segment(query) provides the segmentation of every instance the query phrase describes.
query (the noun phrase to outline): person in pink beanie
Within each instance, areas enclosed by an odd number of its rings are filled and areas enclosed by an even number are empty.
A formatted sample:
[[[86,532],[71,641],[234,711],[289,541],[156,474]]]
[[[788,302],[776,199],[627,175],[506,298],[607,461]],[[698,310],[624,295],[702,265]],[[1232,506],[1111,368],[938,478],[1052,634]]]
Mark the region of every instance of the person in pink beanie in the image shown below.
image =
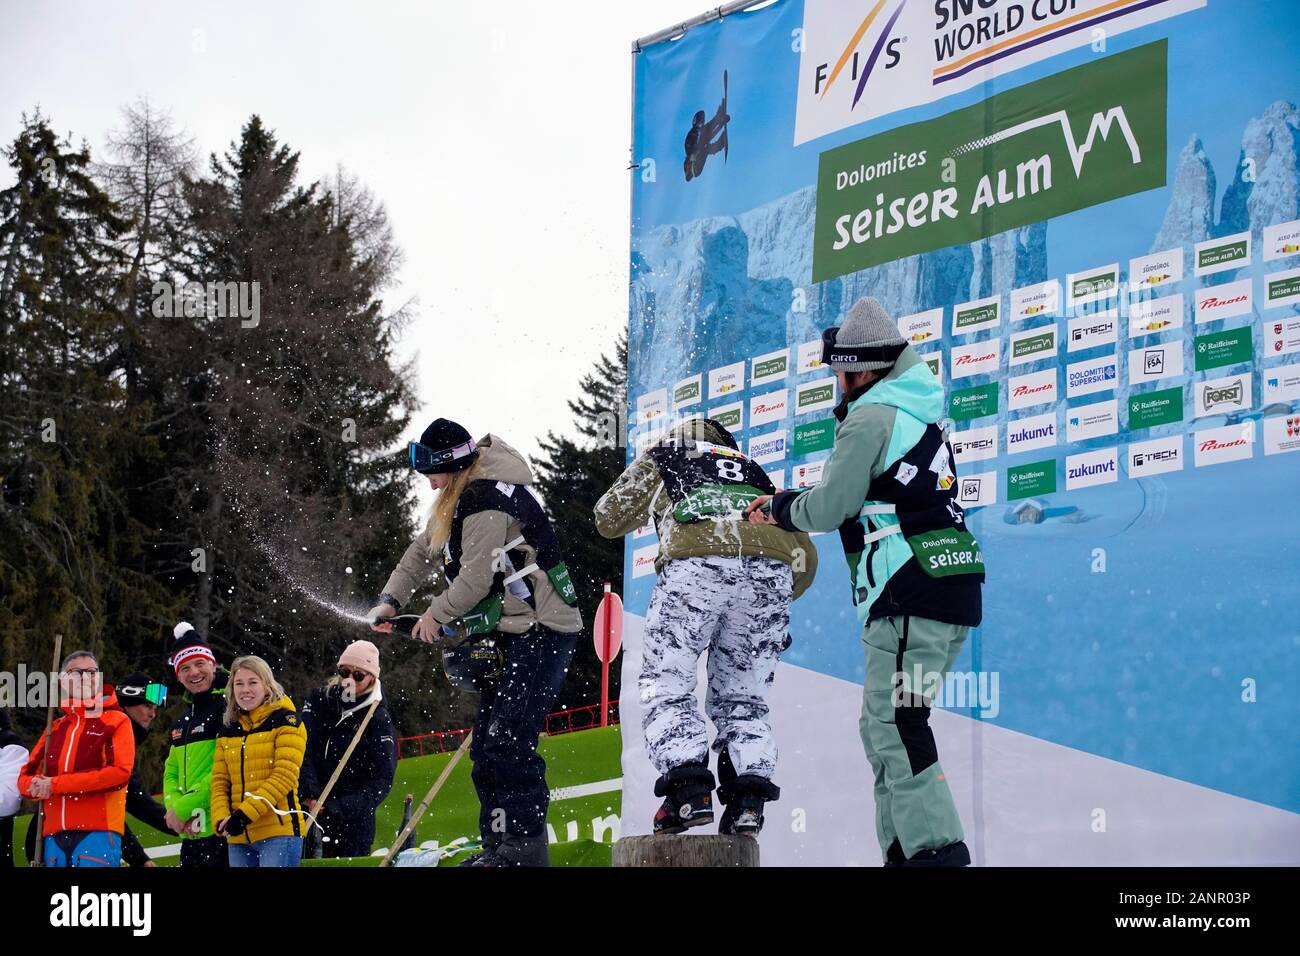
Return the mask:
[[[375,811],[390,791],[397,767],[396,736],[380,687],[380,657],[378,647],[366,639],[348,644],[338,659],[337,671],[322,688],[312,691],[299,714],[308,733],[307,748],[298,783],[304,808],[316,817],[325,858],[369,855],[375,842]],[[363,734],[323,807],[317,802],[373,703],[376,708]]]

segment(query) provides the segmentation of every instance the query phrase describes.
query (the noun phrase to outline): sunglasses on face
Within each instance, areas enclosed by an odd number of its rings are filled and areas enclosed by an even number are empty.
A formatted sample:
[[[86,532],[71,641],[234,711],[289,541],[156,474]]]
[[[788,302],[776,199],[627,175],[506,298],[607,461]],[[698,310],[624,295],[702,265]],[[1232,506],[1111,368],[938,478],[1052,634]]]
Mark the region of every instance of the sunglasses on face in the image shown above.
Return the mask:
[[[353,670],[342,667],[338,669],[338,676],[342,679],[346,679],[350,678],[359,683],[363,682],[366,678],[370,676],[367,672],[359,670]]]

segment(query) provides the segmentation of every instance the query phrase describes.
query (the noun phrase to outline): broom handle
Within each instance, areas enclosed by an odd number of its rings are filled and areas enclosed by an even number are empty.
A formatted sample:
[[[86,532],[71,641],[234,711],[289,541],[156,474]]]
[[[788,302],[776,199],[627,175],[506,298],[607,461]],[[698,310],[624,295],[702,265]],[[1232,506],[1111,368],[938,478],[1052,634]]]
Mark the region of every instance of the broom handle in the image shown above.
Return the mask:
[[[61,656],[62,634],[56,636],[53,658],[50,674],[53,678],[48,706],[46,727],[42,740],[42,753],[40,774],[42,778],[47,777],[49,746],[56,702],[59,695],[57,673]],[[35,858],[28,861],[31,867],[43,867],[43,840],[42,836],[43,822],[44,799],[38,801],[34,824],[36,828],[36,838],[35,843],[36,853]]]
[[[470,746],[472,739],[472,730],[466,736],[413,814],[392,845],[380,866],[387,867],[431,803],[461,758]]]

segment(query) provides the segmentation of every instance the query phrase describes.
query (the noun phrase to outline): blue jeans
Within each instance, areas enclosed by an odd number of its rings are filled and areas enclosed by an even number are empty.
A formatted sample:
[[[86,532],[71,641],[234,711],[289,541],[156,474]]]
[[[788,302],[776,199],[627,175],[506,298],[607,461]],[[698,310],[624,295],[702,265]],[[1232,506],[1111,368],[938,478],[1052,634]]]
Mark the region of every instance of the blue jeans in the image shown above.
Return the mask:
[[[280,836],[265,839],[251,843],[230,842],[228,846],[229,860],[230,867],[248,867],[252,868],[279,867],[298,867],[301,858],[303,842],[302,837],[288,836]]]
[[[479,709],[475,720],[470,755],[473,762],[472,777],[480,803],[480,833],[486,846],[497,846],[507,833],[520,836],[543,835],[550,794],[545,779],[545,763],[536,750],[539,733],[562,685],[579,635],[559,633],[536,624],[529,632],[519,635],[498,635],[504,663],[502,676],[480,694]]]
[[[122,840],[120,835],[111,831],[62,831],[45,838],[43,846],[46,868],[115,868],[120,865]]]

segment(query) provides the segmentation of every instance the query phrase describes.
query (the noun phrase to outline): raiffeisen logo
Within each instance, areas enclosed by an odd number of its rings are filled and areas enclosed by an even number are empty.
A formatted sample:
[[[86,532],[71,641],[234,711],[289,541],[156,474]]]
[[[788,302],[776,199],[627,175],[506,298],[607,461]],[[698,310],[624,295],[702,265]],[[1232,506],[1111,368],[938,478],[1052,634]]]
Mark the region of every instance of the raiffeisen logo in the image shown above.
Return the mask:
[[[886,0],[877,0],[856,30],[834,64],[820,63],[812,73],[812,92],[823,100],[848,69],[846,88],[853,88],[850,111],[856,107],[875,68],[883,56],[883,70],[893,69],[900,61],[902,37],[890,37],[907,0],[895,0],[889,13],[882,15],[888,5]],[[878,30],[871,30],[874,24]]]

